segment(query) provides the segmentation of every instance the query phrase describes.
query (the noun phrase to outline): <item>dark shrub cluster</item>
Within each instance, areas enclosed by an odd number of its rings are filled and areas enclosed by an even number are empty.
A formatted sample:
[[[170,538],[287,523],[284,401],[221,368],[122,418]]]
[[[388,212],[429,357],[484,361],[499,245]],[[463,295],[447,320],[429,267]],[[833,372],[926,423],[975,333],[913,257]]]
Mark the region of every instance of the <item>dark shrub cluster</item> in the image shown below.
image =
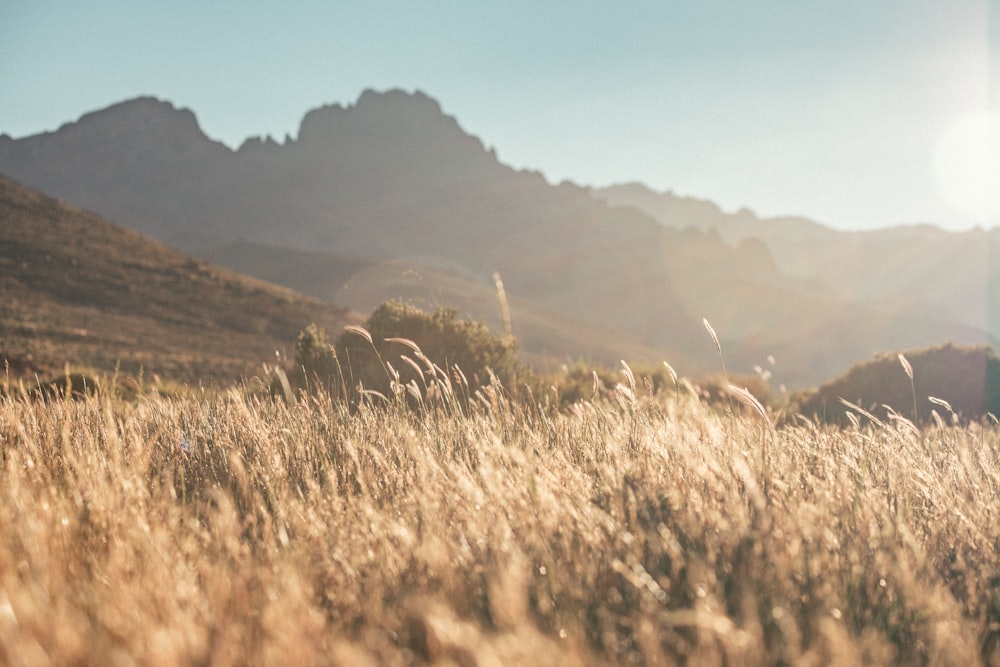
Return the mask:
[[[440,308],[431,314],[399,301],[389,301],[378,307],[369,317],[363,327],[347,327],[331,346],[323,329],[311,325],[299,334],[295,351],[295,369],[288,377],[295,384],[317,382],[338,393],[352,393],[360,389],[391,395],[393,382],[398,387],[410,386],[424,394],[429,386],[450,383],[460,388],[460,393],[472,393],[496,379],[509,390],[530,377],[530,372],[518,359],[516,342],[511,338],[494,334],[481,322],[460,318],[456,309]]]
[[[387,392],[391,380],[397,378],[403,386],[416,381],[420,387],[433,374],[443,374],[473,391],[491,382],[491,373],[506,387],[513,387],[528,373],[518,359],[516,342],[512,339],[493,334],[482,322],[459,318],[457,309],[441,308],[429,314],[399,301],[389,301],[378,307],[366,321],[364,328],[371,337],[370,342],[361,334],[348,330],[341,335],[336,344],[336,354],[344,366],[349,384]]]
[[[302,388],[314,383],[329,391],[334,389],[339,375],[339,366],[334,349],[328,341],[325,330],[313,323],[300,332],[295,344],[294,366],[288,374],[288,378],[295,386]]]

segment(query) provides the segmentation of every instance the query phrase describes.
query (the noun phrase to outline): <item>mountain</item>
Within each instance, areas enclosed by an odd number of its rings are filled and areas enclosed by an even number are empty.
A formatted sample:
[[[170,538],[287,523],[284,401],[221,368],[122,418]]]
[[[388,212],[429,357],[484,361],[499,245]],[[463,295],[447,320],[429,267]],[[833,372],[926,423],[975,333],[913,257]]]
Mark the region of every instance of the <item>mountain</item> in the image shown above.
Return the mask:
[[[721,337],[730,369],[746,372],[771,354],[780,360],[779,379],[791,385],[817,382],[880,350],[925,346],[947,341],[979,343],[989,340],[984,329],[916,303],[888,310],[875,302],[859,305],[832,286],[788,273],[775,249],[748,236],[735,241],[716,230],[668,226],[636,207],[611,204],[572,184],[551,185],[538,173],[511,169],[423,93],[365,91],[353,106],[326,106],[306,113],[295,140],[251,139],[234,151],[205,137],[191,112],[154,99],[140,98],[88,114],[54,132],[18,139],[0,136],[0,171],[181,249],[355,308],[372,307],[372,301],[421,290],[444,304],[461,298],[474,318],[495,318],[493,272],[501,274],[513,306],[514,327],[526,355],[540,359],[555,354],[600,359],[617,359],[639,350],[669,361],[685,374],[701,373],[719,368],[717,353],[701,322],[707,317]]]
[[[635,207],[672,229],[692,228],[717,233],[726,243],[737,244],[752,238],[764,243],[782,274],[818,283],[845,300],[885,308],[924,309],[982,331],[998,331],[1000,321],[1000,229],[950,232],[928,225],[900,226],[869,231],[837,231],[801,217],[761,218],[745,209],[733,214],[725,213],[711,202],[652,190],[641,184],[633,183],[591,190],[595,197],[611,205]]]
[[[276,363],[275,350],[290,352],[298,332],[313,321],[334,331],[361,318],[340,308],[200,261],[93,215],[57,201],[0,176],[0,352],[6,357],[31,360],[33,368],[61,370],[64,364],[81,365],[108,372],[119,368],[125,374],[155,373],[177,381],[227,381],[260,373],[263,362]]]

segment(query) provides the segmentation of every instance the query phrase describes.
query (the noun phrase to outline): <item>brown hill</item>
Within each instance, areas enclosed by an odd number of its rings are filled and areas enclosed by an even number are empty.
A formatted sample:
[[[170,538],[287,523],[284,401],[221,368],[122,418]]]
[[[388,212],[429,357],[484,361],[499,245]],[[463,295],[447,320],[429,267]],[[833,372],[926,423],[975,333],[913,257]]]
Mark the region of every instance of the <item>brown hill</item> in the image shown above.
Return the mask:
[[[805,415],[829,421],[845,423],[848,410],[864,420],[862,415],[844,405],[840,398],[848,401],[881,419],[886,419],[890,413],[886,406],[905,418],[928,422],[935,410],[947,424],[952,418],[977,419],[989,413],[1000,414],[1000,360],[989,346],[942,346],[902,352],[913,378],[912,382],[899,354],[883,354],[867,362],[856,364],[846,374],[796,398],[794,410]]]
[[[22,370],[61,369],[65,363],[111,372],[119,363],[122,373],[135,374],[141,370],[179,381],[232,381],[243,375],[259,373],[263,362],[275,362],[275,350],[289,351],[298,332],[313,320],[333,330],[359,319],[329,304],[196,260],[173,249],[0,177],[0,342],[0,352],[18,361],[31,360]]]

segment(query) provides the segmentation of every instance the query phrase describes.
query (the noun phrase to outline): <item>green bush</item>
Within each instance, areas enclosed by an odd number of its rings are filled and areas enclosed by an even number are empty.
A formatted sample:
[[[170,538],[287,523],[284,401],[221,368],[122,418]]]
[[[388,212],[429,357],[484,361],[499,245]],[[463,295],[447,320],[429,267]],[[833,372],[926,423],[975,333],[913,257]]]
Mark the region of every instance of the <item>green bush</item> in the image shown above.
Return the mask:
[[[516,357],[516,343],[512,338],[495,335],[481,322],[459,318],[457,309],[441,308],[430,314],[402,302],[390,301],[379,306],[370,316],[362,329],[346,330],[337,340],[335,348],[347,385],[380,392],[388,396],[394,379],[402,386],[410,385],[422,391],[441,382],[454,384],[458,393],[473,392],[492,382],[491,373],[510,391],[530,374]]]
[[[295,362],[294,367],[288,374],[289,381],[295,386],[299,388],[306,386],[310,383],[317,383],[328,390],[332,388],[338,377],[338,363],[332,345],[328,342],[325,330],[315,324],[310,324],[307,328],[300,332],[295,344]]]

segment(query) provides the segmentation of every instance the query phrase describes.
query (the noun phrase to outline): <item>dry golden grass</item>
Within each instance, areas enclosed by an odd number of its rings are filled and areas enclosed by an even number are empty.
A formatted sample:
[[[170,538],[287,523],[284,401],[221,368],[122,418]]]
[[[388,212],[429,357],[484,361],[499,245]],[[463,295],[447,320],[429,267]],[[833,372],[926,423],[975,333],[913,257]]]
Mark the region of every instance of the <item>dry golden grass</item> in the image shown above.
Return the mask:
[[[774,429],[757,414],[716,411],[681,392],[639,401],[623,387],[608,401],[578,404],[570,415],[553,415],[509,402],[494,390],[467,405],[429,400],[420,412],[397,405],[350,408],[314,396],[290,405],[255,399],[235,390],[214,398],[143,398],[133,404],[107,396],[71,401],[0,400],[0,663],[8,665],[74,664],[593,665],[755,665],[1000,664],[1000,430],[977,426],[916,431],[899,425],[838,431],[806,422]]]

